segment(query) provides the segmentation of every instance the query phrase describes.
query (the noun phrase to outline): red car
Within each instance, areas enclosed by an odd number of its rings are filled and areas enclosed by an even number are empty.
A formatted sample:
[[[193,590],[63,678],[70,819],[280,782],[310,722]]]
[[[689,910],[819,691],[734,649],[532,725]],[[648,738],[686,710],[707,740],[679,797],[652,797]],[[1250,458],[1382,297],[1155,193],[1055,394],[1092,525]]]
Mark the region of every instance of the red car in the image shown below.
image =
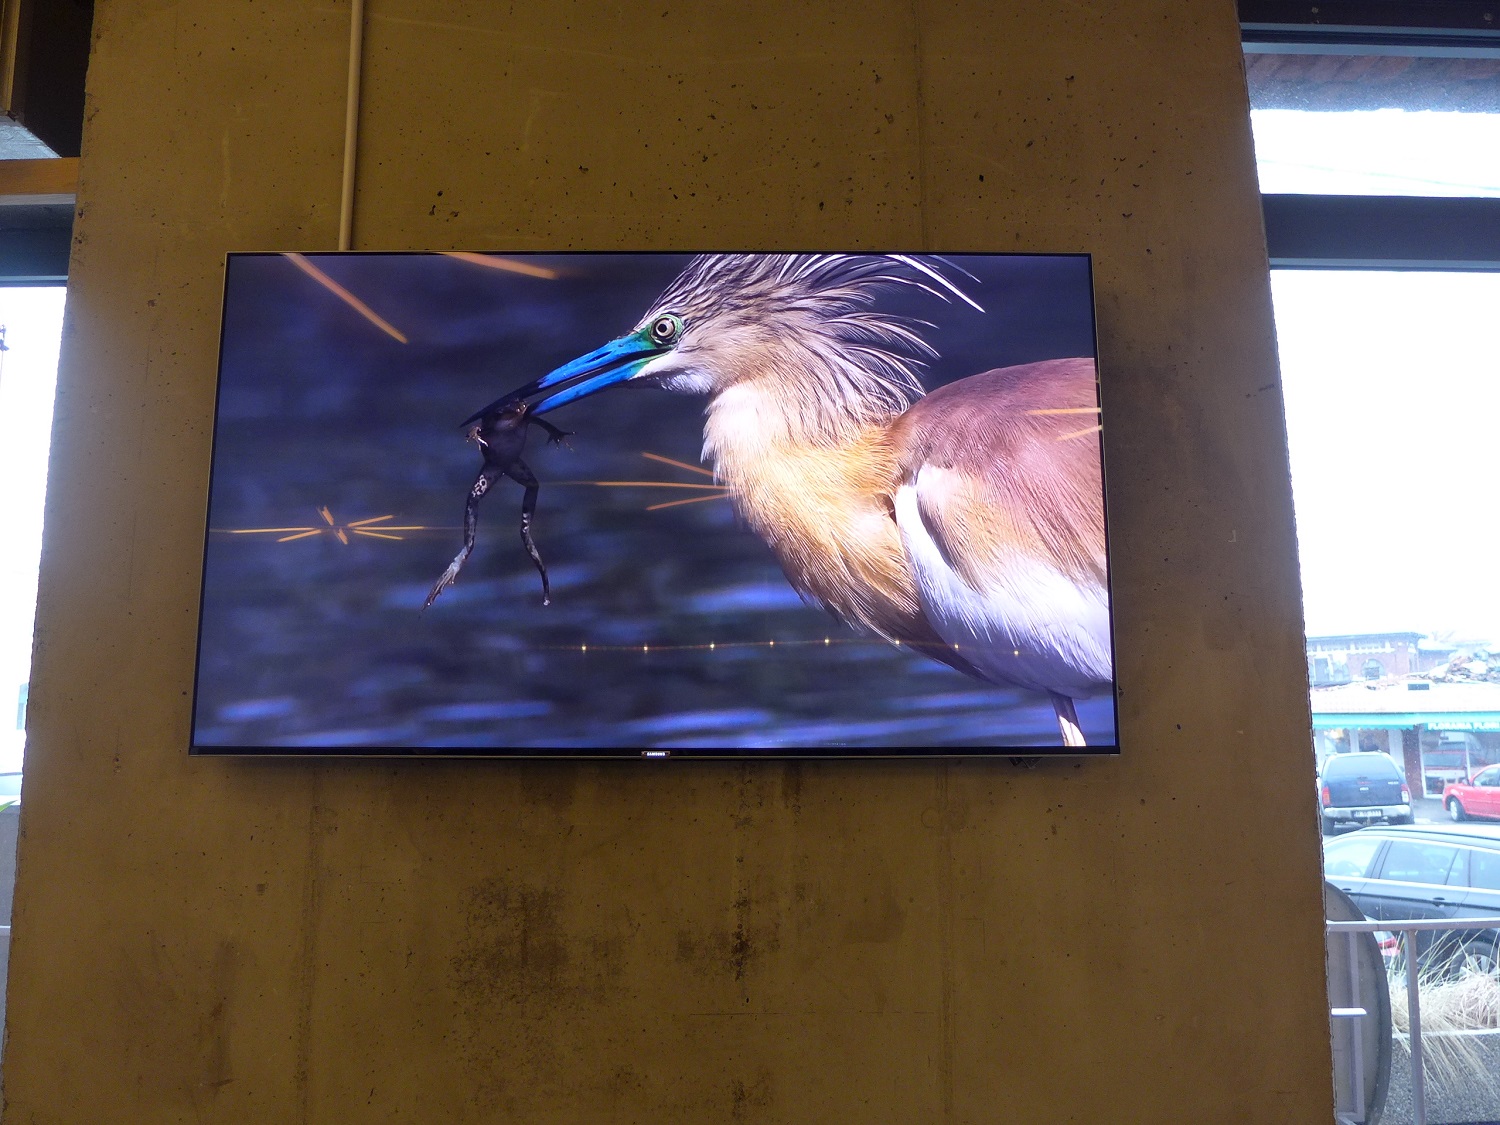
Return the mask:
[[[1461,821],[1471,818],[1491,818],[1500,819],[1500,765],[1494,765],[1481,770],[1466,782],[1456,782],[1446,785],[1443,792],[1443,801],[1452,820]]]

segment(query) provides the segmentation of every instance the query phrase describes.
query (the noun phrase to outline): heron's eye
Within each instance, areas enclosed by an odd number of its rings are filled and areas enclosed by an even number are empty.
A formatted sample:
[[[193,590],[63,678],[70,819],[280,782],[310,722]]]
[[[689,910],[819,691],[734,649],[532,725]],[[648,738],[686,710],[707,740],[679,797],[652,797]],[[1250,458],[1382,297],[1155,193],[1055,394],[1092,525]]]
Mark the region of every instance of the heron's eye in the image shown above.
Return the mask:
[[[651,325],[649,331],[653,343],[663,346],[673,343],[680,335],[683,330],[683,324],[680,318],[672,314],[663,314],[654,320]]]

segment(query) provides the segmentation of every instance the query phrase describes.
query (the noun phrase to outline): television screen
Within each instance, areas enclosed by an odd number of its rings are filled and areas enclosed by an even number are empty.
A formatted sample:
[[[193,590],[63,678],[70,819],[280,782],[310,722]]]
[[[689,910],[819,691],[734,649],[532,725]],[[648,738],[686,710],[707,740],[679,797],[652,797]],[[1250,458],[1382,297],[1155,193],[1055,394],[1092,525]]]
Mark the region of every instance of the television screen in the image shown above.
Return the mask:
[[[1087,254],[260,253],[228,257],[192,731],[193,753],[556,756],[1030,755],[1118,751],[1091,272]]]

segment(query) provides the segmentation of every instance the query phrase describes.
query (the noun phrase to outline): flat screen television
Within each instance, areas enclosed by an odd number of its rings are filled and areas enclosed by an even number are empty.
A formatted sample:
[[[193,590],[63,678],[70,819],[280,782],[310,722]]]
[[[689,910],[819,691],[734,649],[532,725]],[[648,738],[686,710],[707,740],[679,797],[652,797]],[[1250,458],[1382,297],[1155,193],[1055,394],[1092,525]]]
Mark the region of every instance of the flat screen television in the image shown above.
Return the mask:
[[[793,253],[244,253],[227,260],[191,747],[198,754],[508,756],[1017,756],[1118,752],[1091,265],[1088,255]]]

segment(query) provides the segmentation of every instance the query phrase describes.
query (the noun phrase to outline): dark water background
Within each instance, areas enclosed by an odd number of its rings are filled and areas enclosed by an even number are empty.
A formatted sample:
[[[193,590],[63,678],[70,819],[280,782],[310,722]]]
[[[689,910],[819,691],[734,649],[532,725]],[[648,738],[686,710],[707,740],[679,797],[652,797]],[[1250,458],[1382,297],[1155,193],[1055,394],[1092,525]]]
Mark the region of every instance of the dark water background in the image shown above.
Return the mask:
[[[424,596],[460,546],[463,503],[480,461],[458,423],[495,397],[628,330],[688,259],[679,255],[526,256],[563,274],[554,281],[522,276],[439,255],[309,255],[310,260],[410,338],[400,344],[279,255],[232,255],[228,272],[195,719],[196,747],[487,751],[623,747],[726,748],[1056,747],[1058,728],[1045,698],[983,684],[913,652],[859,636],[796,597],[769,551],[721,499],[649,513],[646,506],[694,495],[682,490],[599,487],[571,482],[636,479],[708,484],[708,478],[642,458],[647,451],[698,465],[704,400],[645,388],[612,390],[547,416],[575,434],[567,447],[548,446],[535,429],[525,457],[542,482],[535,536],[550,573],[554,604],[543,608],[539,580],[518,539],[521,486],[502,480],[481,505],[478,546],[456,584],[424,613]],[[1013,255],[951,258],[976,277],[963,285],[987,312],[917,293],[893,295],[885,308],[932,322],[927,338],[943,356],[925,375],[929,387],[997,366],[1095,353],[1087,258]],[[351,535],[345,545],[326,526],[318,507],[327,506],[338,525],[389,514],[391,524],[432,526],[396,541]],[[1103,697],[1079,705],[1092,744],[1114,743],[1113,702]],[[322,534],[282,543],[275,534],[226,535],[227,528],[324,527]]]

